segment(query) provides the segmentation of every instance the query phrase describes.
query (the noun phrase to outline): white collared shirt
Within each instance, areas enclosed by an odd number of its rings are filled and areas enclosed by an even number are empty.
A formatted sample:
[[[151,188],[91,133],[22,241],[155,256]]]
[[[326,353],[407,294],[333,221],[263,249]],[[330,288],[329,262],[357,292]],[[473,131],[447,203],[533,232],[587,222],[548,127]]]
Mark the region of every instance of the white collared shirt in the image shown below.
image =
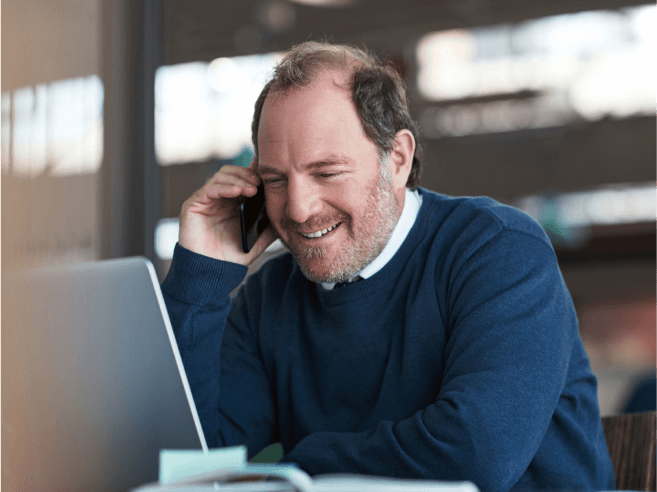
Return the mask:
[[[421,206],[422,198],[418,191],[412,191],[407,188],[405,192],[404,206],[399,219],[392,233],[388,242],[380,254],[370,263],[354,276],[346,281],[351,282],[357,277],[364,279],[371,277],[384,267],[393,257],[400,248],[414,224]],[[321,285],[326,289],[332,290],[336,283],[322,283]]]

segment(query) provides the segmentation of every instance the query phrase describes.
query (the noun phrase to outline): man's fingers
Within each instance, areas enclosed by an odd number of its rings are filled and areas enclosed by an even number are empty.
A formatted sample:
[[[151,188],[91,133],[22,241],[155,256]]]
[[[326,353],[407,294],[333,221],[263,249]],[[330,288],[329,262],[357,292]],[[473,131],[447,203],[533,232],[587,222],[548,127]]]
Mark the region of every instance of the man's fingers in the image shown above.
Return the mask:
[[[226,198],[236,198],[241,195],[248,197],[254,196],[257,192],[257,187],[250,182],[235,176],[223,175],[208,183],[201,189],[201,193],[213,199]]]
[[[242,251],[239,231],[238,206],[244,197],[253,197],[261,180],[251,169],[235,166],[225,165],[183,204],[180,224],[179,243],[191,250],[203,255],[222,260],[249,265],[258,255],[245,255]],[[262,252],[275,238],[272,233],[267,233],[257,251]]]
[[[225,183],[219,183],[217,184],[209,184],[205,186],[202,190],[202,194],[212,199],[231,198],[235,198],[241,195],[243,190],[243,186],[235,184]]]
[[[257,191],[257,187],[260,183],[260,178],[249,170],[238,166],[225,165],[207,181],[203,188],[198,191],[199,197],[206,196],[213,199],[226,198],[235,198],[241,195],[248,197],[255,195]]]
[[[240,175],[235,175],[228,173],[217,173],[205,184],[235,184],[243,186],[247,186],[248,185],[256,187],[260,183],[255,178],[251,177],[247,179]]]
[[[260,178],[252,169],[239,166],[228,165],[224,165],[208,182],[220,182],[224,179],[234,178],[241,179],[257,187],[260,183]]]
[[[252,185],[246,184],[218,183],[216,184],[208,184],[202,189],[202,193],[213,199],[228,198],[235,198],[241,195],[247,196],[247,197],[255,195],[258,189]]]
[[[278,235],[275,230],[271,223],[263,232],[258,239],[254,245],[251,253],[254,253],[256,258],[262,254],[268,247],[278,239]]]

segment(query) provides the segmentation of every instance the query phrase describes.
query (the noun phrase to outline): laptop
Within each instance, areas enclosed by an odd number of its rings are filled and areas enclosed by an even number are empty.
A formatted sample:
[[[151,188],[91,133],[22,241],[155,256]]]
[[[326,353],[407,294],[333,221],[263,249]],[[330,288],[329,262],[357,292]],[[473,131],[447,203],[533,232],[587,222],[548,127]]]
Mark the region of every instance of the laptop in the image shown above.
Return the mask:
[[[158,479],[159,450],[164,449],[208,449],[205,440],[153,266],[147,259],[136,257],[38,269],[2,274],[2,490],[64,491],[123,491]]]

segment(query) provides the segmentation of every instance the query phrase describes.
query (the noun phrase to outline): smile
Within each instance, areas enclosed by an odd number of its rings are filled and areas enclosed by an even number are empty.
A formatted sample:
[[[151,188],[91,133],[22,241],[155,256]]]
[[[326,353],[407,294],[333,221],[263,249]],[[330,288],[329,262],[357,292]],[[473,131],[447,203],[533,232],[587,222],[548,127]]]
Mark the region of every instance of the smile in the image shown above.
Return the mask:
[[[307,238],[318,238],[337,228],[341,223],[341,222],[329,227],[322,230],[311,233],[304,233],[300,232],[301,235]]]

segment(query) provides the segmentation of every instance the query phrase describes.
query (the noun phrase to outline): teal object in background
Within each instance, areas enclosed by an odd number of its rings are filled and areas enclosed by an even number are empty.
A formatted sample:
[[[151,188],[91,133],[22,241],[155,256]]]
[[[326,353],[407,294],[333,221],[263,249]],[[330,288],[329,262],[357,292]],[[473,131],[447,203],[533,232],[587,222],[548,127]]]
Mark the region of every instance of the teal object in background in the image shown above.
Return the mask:
[[[234,158],[232,164],[238,166],[245,167],[249,166],[255,154],[248,148],[244,148],[244,150]]]

